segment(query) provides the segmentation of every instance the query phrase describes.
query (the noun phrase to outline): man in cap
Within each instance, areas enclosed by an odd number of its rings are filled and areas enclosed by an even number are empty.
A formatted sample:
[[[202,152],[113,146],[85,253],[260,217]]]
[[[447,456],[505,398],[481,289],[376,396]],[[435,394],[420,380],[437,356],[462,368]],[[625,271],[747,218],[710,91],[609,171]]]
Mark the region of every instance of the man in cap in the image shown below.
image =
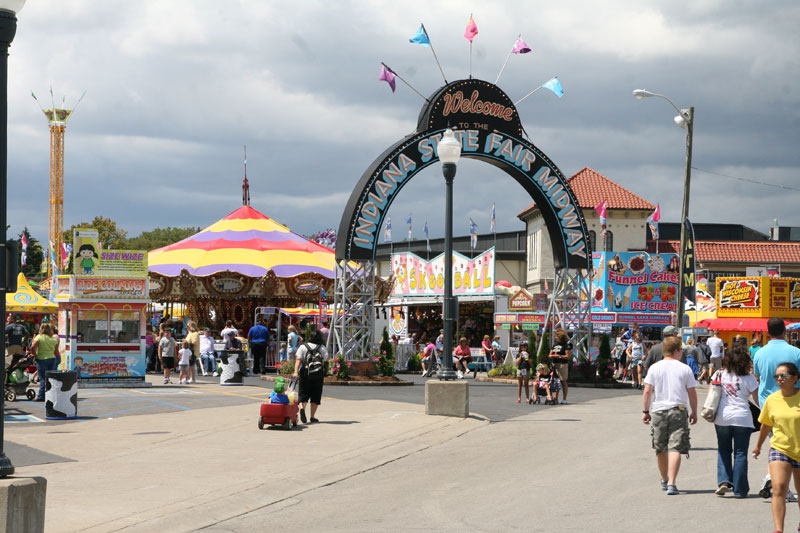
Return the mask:
[[[663,359],[663,341],[652,346],[643,364],[645,372],[655,363]],[[678,329],[671,325],[667,325],[663,331],[663,339],[665,340],[670,337],[679,337]],[[680,357],[680,362],[686,363],[686,356],[683,352]]]

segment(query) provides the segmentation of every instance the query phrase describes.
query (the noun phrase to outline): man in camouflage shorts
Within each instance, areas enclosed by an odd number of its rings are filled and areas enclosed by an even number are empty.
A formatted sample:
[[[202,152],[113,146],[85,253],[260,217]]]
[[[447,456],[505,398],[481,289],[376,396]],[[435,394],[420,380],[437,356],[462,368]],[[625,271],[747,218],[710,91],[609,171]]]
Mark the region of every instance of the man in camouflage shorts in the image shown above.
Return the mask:
[[[652,365],[647,373],[643,398],[643,423],[651,424],[652,446],[656,453],[658,470],[661,476],[661,489],[666,491],[668,495],[678,494],[676,479],[680,466],[682,454],[688,454],[690,448],[689,425],[697,423],[697,405],[696,382],[690,367],[681,362],[681,340],[677,337],[667,337],[663,343],[663,360]]]

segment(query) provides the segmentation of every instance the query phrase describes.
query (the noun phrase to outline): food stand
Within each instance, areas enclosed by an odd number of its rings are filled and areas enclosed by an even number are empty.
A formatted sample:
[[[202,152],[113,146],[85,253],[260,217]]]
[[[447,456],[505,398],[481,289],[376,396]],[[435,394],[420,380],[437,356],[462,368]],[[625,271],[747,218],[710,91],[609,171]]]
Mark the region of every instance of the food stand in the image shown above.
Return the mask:
[[[716,279],[716,318],[701,320],[696,325],[719,331],[720,338],[730,344],[735,335],[744,335],[750,344],[756,338],[762,338],[767,328],[767,322],[770,317],[781,317],[788,323],[800,321],[800,278],[764,277],[721,277]]]

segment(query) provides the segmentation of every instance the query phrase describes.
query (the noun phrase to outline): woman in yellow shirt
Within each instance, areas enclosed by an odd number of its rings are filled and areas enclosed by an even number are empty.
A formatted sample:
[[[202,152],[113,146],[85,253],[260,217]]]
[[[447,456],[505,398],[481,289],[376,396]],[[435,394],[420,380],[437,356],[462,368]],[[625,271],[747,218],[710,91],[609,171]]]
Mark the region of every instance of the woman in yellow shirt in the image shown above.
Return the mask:
[[[30,350],[36,357],[37,370],[40,385],[38,395],[36,399],[37,402],[43,402],[45,398],[46,378],[46,371],[57,371],[57,358],[59,354],[58,343],[58,339],[53,336],[53,331],[49,323],[42,323],[39,330],[39,334],[34,338]]]
[[[197,324],[193,321],[189,321],[187,324],[187,334],[184,339],[187,342],[191,343],[192,356],[191,354],[189,369],[190,379],[187,379],[187,383],[196,383],[196,366],[199,356],[200,337]]]
[[[767,397],[763,404],[759,420],[761,427],[757,443],[752,453],[755,460],[760,456],[762,446],[771,430],[773,435],[771,439],[768,457],[768,470],[771,477],[773,495],[772,500],[772,511],[774,524],[776,531],[783,531],[786,508],[785,500],[790,480],[794,476],[795,491],[800,492],[800,389],[795,388],[800,372],[795,364],[788,362],[778,365],[774,378],[781,388]]]

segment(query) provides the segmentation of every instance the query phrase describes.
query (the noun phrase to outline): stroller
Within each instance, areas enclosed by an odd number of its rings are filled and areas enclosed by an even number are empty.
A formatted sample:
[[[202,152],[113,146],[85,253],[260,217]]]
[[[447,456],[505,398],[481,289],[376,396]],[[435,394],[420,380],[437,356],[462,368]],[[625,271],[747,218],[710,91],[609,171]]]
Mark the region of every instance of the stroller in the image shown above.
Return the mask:
[[[29,388],[30,380],[27,370],[28,367],[34,363],[34,359],[33,354],[17,354],[12,357],[11,363],[7,365],[5,373],[4,393],[6,401],[12,402],[16,400],[19,395],[25,395],[28,400],[34,400],[37,394],[36,390]]]
[[[537,397],[535,403],[540,403],[543,395],[545,398],[545,405],[558,405],[558,395],[561,389],[561,381],[554,369],[550,369],[550,373],[542,376],[540,376],[534,385]],[[547,388],[553,400],[547,400],[548,393]]]

